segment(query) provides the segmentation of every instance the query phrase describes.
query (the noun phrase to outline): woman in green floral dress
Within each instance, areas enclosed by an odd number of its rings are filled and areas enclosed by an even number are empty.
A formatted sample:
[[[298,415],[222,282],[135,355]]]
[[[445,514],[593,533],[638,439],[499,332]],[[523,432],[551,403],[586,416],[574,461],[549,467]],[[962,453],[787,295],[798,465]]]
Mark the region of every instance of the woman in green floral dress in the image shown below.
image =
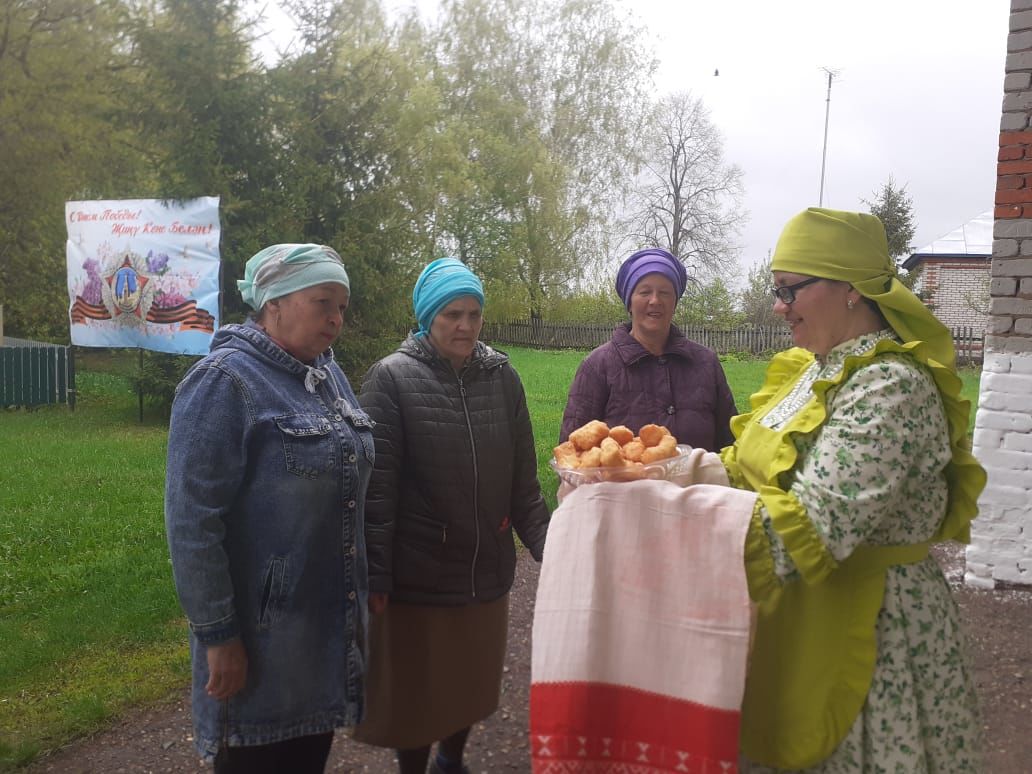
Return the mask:
[[[733,485],[759,493],[746,547],[746,571],[759,612],[742,716],[742,749],[746,771],[883,772],[975,772],[980,770],[980,723],[956,607],[940,567],[928,553],[932,541],[965,540],[986,475],[967,449],[968,402],[961,400],[950,333],[896,277],[881,222],[870,215],[812,208],[788,221],[772,259],[776,311],[790,324],[796,348],[775,357],[750,412],[733,420],[736,443],[722,452]]]

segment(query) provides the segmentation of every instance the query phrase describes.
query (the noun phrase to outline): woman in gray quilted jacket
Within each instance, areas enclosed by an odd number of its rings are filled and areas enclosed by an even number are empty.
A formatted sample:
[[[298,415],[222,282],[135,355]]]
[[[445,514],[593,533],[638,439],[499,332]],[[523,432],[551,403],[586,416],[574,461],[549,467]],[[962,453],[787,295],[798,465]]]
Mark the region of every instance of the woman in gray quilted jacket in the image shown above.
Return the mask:
[[[374,365],[365,378],[359,402],[375,422],[375,464],[366,505],[371,621],[366,720],[355,730],[356,740],[396,749],[401,774],[425,773],[432,743],[439,742],[430,772],[464,772],[463,751],[472,724],[490,715],[498,706],[507,635],[508,595],[517,562],[513,531],[540,562],[549,516],[537,478],[533,433],[522,385],[507,356],[479,342],[484,298],[481,282],[461,261],[444,257],[427,265],[412,292],[418,326],[396,351]]]

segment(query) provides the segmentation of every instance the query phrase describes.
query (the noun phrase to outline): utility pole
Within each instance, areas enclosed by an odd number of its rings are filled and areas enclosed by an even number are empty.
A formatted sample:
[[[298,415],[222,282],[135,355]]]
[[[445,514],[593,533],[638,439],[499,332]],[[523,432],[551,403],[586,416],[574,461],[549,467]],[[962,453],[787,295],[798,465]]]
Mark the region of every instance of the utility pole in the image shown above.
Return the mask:
[[[831,89],[833,80],[839,71],[824,66],[822,69],[827,75],[827,86],[826,109],[824,132],[821,173],[819,195],[819,206],[823,206],[823,199],[828,131],[830,111],[830,105]]]

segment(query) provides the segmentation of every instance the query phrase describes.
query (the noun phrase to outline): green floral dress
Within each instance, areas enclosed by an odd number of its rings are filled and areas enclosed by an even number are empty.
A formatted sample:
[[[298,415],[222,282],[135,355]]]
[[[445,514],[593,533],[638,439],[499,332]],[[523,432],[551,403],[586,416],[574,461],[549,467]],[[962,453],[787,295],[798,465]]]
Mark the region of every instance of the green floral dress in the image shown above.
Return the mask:
[[[800,455],[785,487],[801,502],[826,550],[840,563],[861,545],[919,544],[933,537],[946,511],[947,487],[942,471],[951,455],[946,421],[939,393],[928,371],[905,353],[886,353],[859,367],[827,398],[828,418],[816,431],[793,438]],[[848,733],[830,757],[807,771],[829,773],[980,772],[980,721],[955,603],[939,565],[930,557],[919,562],[888,568],[884,599],[876,624],[877,657],[873,680],[864,706]],[[894,338],[890,330],[841,343],[821,361],[815,361],[781,402],[758,420],[773,430],[790,420],[811,396],[813,383],[839,374],[846,356],[867,352],[882,338]],[[801,582],[790,555],[762,506],[753,527],[764,530],[774,562],[764,562],[767,572],[772,565],[777,584]],[[775,769],[745,764],[744,772],[769,772]],[[750,574],[763,569],[749,566]]]

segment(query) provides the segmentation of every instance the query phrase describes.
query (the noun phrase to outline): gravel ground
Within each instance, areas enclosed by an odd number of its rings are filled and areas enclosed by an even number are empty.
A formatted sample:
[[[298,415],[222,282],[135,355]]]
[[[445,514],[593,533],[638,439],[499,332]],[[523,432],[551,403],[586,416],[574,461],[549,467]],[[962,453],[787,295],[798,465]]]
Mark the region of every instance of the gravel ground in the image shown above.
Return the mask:
[[[975,590],[962,586],[963,550],[958,546],[940,546],[934,550],[954,589],[965,624],[984,716],[987,754],[986,771],[995,774],[1025,774],[1032,770],[1032,733],[1029,719],[1032,708],[1032,589]],[[211,771],[199,763],[192,745],[188,698],[185,691],[172,703],[140,709],[117,722],[110,729],[81,740],[38,760],[27,772],[71,772],[75,774],[125,772],[178,772]],[[520,559],[510,604],[510,639],[501,706],[493,716],[475,728],[468,745],[467,762],[473,772],[526,772],[530,770],[527,732],[530,667],[531,626],[538,574],[538,566],[525,553]],[[338,733],[327,770],[337,772],[374,772],[388,774],[394,770],[392,752],[355,743]]]

